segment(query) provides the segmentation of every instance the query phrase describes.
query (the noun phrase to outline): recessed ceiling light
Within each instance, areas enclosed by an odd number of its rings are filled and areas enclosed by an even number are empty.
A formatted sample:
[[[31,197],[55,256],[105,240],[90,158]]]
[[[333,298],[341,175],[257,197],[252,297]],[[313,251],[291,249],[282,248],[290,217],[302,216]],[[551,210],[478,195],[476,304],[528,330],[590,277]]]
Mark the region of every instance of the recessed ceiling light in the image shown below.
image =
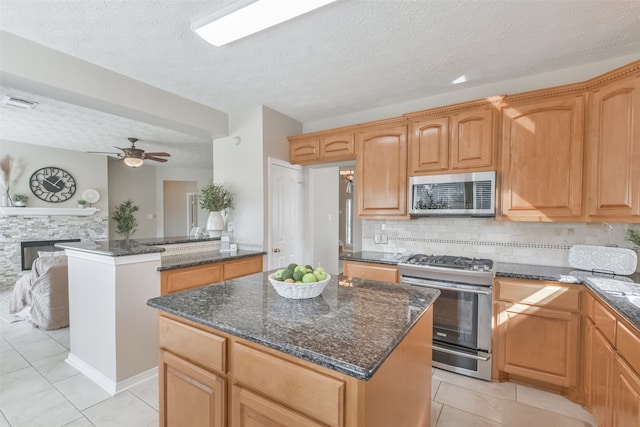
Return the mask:
[[[467,79],[465,75],[461,75],[461,76],[452,81],[452,84],[458,84],[463,83],[467,81]]]
[[[337,0],[239,0],[228,7],[192,23],[192,29],[207,42],[218,47],[258,32],[333,2]]]
[[[16,98],[7,95],[3,97],[1,102],[5,105],[23,109],[33,109],[38,104],[37,102]]]

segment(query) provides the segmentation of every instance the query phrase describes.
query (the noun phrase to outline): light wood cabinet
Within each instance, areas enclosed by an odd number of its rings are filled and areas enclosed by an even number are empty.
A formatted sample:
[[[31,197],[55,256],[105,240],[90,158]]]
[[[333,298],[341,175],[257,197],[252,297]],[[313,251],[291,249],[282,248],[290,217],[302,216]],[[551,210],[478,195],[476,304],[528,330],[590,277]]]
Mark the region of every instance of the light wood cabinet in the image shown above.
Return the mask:
[[[159,392],[160,406],[159,416],[161,427],[179,426],[202,427],[223,427],[227,425],[226,420],[226,379],[200,367],[165,350],[160,350],[159,363],[159,378],[160,388]]]
[[[165,295],[184,290],[207,285],[243,276],[260,272],[263,270],[263,264],[262,255],[258,256],[238,259],[169,270],[161,271],[161,295]]]
[[[553,282],[533,281],[501,278],[495,281],[496,305],[495,315],[497,316],[495,323],[498,327],[498,342],[497,356],[499,372],[521,379],[568,388],[575,388],[578,384],[578,355],[580,331],[580,315],[579,308],[580,292],[578,288]]]
[[[623,74],[620,78],[615,71],[601,79],[606,82],[589,91],[587,146],[586,152],[587,216],[589,220],[598,221],[640,222],[640,65],[630,74]]]
[[[385,218],[408,219],[408,205],[407,198],[408,188],[407,165],[407,124],[392,124],[376,126],[360,130],[356,136],[356,169],[355,173],[357,206],[356,215],[361,218]]]
[[[501,188],[502,205],[501,219],[524,221],[577,221],[582,215],[583,130],[584,126],[584,96],[581,92],[576,94],[548,97],[531,94],[506,98],[502,113]]]
[[[365,279],[383,281],[393,283],[400,283],[400,278],[398,266],[393,265],[361,262],[349,261],[343,261],[343,275],[351,277],[355,277]]]
[[[614,374],[612,400],[612,426],[617,427],[640,426],[640,376],[620,357],[616,357]]]
[[[353,130],[347,132],[329,133],[290,137],[290,162],[296,164],[314,164],[335,161],[351,160],[355,159],[355,134]]]
[[[497,138],[497,112],[498,103],[501,97],[495,97],[489,101],[473,102],[419,112],[406,115],[410,120],[409,157],[409,176],[461,171],[483,171],[495,169]]]
[[[590,359],[590,383],[591,409],[595,419],[600,427],[606,427],[611,426],[612,407],[611,396],[611,391],[613,372],[615,357],[615,351],[612,346],[606,338],[597,328],[592,328]]]

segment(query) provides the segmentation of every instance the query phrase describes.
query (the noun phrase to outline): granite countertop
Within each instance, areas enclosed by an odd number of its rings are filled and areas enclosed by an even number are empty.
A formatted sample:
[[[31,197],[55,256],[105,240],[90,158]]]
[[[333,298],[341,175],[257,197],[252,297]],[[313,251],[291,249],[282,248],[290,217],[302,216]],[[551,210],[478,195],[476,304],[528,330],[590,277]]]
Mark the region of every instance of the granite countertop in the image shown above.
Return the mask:
[[[202,241],[220,240],[220,238],[193,238],[186,236],[179,236],[175,237],[153,238],[138,239],[118,240],[91,241],[58,243],[54,246],[61,248],[114,257],[146,254],[153,253],[160,253],[165,251],[165,249],[157,246],[162,245],[184,243],[190,243]]]
[[[640,273],[637,272],[628,276],[616,276],[594,273],[587,271],[577,270],[570,267],[562,267],[496,262],[496,277],[502,277],[535,280],[543,280],[586,285],[613,309],[640,331],[640,307],[632,303],[628,296],[640,296]],[[355,253],[343,253],[339,258],[345,260],[376,263],[395,264],[402,261],[404,256],[394,260],[393,254],[381,252],[357,252]]]
[[[188,253],[176,255],[169,255],[162,257],[161,264],[157,271],[163,271],[194,266],[198,265],[202,265],[232,260],[257,256],[266,255],[266,252],[262,251],[239,250],[234,252],[220,252],[216,250],[206,252]]]
[[[290,300],[279,296],[267,279],[269,272],[263,272],[211,285],[150,299],[148,305],[163,311],[320,365],[362,380],[368,380],[411,329],[424,312],[431,306],[440,292],[436,290],[333,275],[321,296],[305,300]]]

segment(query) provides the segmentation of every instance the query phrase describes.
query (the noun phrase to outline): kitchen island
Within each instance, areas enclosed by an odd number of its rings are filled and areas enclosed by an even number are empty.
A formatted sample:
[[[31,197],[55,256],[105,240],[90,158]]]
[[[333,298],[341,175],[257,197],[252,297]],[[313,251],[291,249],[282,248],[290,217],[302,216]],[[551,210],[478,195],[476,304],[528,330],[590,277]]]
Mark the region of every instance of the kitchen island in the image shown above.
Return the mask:
[[[266,273],[259,273],[223,282],[151,299],[147,304],[159,310],[160,377],[160,417],[162,426],[185,425],[222,425],[381,426],[397,425],[428,426],[430,418],[432,306],[439,291],[367,280],[333,276],[321,296],[306,300],[288,300],[279,296],[268,281]]]

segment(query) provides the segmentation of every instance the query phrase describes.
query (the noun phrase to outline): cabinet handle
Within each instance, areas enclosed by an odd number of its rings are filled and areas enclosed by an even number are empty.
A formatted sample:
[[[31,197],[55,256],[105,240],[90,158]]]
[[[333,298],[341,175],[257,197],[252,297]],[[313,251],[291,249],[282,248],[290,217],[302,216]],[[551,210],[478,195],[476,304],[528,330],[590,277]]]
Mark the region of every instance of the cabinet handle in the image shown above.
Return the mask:
[[[279,253],[280,251],[280,249],[278,248],[273,248],[273,253]]]

